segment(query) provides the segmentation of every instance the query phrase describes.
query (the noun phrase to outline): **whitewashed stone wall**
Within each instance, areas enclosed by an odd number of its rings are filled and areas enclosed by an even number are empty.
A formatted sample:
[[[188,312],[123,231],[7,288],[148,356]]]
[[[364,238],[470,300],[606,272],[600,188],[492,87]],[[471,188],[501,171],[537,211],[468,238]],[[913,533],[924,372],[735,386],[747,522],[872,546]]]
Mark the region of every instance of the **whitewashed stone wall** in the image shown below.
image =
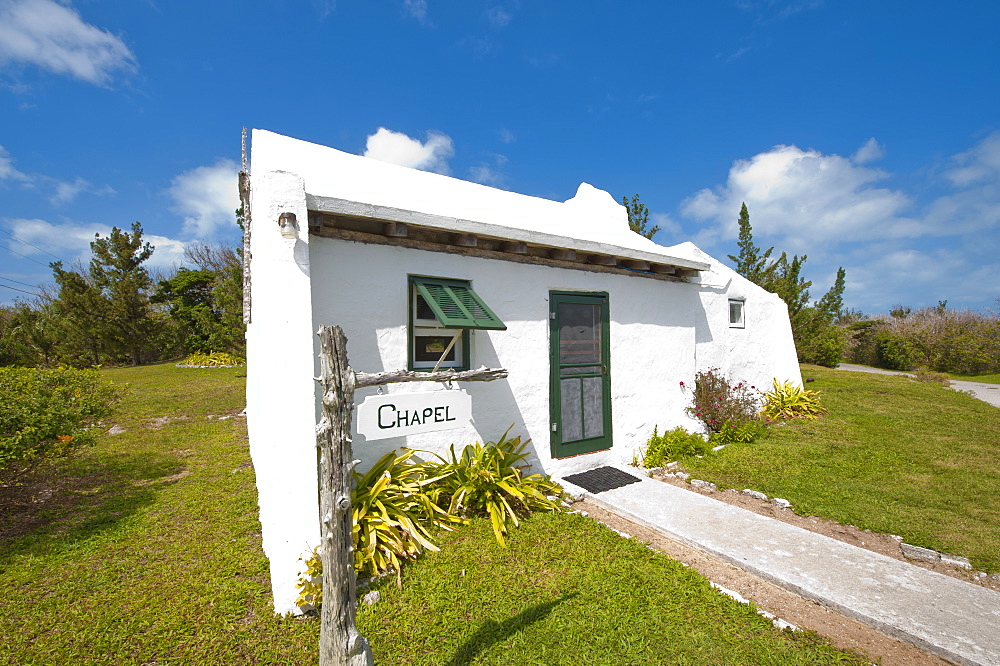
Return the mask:
[[[348,336],[349,361],[355,370],[371,372],[407,367],[408,274],[465,279],[507,325],[507,330],[472,332],[471,365],[507,368],[509,379],[463,385],[473,398],[473,424],[460,430],[370,442],[355,432],[354,451],[363,471],[387,451],[402,446],[443,453],[449,445],[496,439],[511,425],[511,434],[531,439],[534,470],[561,476],[603,464],[629,462],[654,428],[700,427],[684,413],[691,397],[678,384],[692,382],[696,371],[716,366],[732,378],[767,387],[773,377],[801,382],[784,304],[688,243],[665,249],[628,231],[626,213],[608,194],[585,185],[569,203],[548,201],[381,163],[255,129],[252,161],[251,322],[248,327],[248,427],[257,480],[264,549],[269,561],[276,613],[295,612],[296,581],[303,564],[298,560],[319,543],[315,432],[319,403],[316,329],[322,324],[341,325]],[[564,235],[617,245],[711,263],[695,284],[549,267],[307,236],[307,195],[331,197]],[[551,459],[549,436],[549,291],[609,292],[613,449],[562,460]],[[297,239],[282,239],[276,221],[283,211],[296,214],[301,229]],[[745,299],[745,329],[729,327],[729,298]],[[388,385],[388,393],[446,389],[440,384]],[[358,403],[375,390],[364,389],[356,395]]]

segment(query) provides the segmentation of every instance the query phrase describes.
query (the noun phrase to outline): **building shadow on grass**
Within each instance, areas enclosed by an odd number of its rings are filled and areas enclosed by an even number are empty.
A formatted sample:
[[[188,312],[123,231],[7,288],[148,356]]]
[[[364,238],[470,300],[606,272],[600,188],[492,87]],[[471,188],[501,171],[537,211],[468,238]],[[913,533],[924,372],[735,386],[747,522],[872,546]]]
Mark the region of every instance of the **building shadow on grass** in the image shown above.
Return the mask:
[[[115,528],[143,508],[152,503],[163,486],[186,474],[183,463],[174,456],[156,456],[119,453],[115,458],[98,460],[91,458],[81,465],[79,460],[63,459],[48,461],[14,481],[0,485],[0,568],[19,555],[46,556]]]
[[[476,656],[494,645],[502,642],[511,636],[525,629],[534,623],[546,618],[556,606],[577,596],[579,593],[570,593],[551,601],[535,605],[502,622],[487,620],[472,637],[459,647],[447,666],[464,666],[471,663]]]

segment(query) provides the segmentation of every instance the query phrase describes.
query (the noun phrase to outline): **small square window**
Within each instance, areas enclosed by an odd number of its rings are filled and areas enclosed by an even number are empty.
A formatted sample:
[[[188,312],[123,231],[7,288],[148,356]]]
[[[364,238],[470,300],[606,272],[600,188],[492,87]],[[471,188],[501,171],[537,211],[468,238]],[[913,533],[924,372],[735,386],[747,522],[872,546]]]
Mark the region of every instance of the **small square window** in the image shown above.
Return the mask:
[[[729,300],[729,325],[733,328],[745,328],[744,311],[744,301],[740,300]]]
[[[450,369],[463,370],[470,368],[470,329],[505,330],[505,326],[474,291],[468,281],[411,276],[409,282],[409,369],[414,370]]]
[[[470,369],[467,351],[470,337],[468,329],[448,329],[443,327],[422,295],[417,292],[415,287],[411,282],[410,289],[410,310],[411,314],[409,327],[410,351],[409,365],[411,370],[433,370],[436,365],[439,370],[447,369],[460,370]]]

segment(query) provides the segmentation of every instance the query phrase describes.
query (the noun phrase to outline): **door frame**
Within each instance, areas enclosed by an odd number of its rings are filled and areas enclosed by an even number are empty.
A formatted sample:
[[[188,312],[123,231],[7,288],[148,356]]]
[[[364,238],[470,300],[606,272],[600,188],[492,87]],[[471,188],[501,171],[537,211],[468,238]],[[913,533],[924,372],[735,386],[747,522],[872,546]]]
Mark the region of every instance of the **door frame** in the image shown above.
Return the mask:
[[[552,458],[563,458],[610,449],[613,445],[612,428],[610,338],[609,294],[604,292],[549,291],[549,320],[550,326],[549,347],[550,377],[549,381],[550,417],[550,446]],[[601,344],[602,412],[604,431],[600,437],[578,440],[564,444],[562,440],[561,396],[559,343],[560,339],[558,306],[563,303],[597,304],[601,306]]]

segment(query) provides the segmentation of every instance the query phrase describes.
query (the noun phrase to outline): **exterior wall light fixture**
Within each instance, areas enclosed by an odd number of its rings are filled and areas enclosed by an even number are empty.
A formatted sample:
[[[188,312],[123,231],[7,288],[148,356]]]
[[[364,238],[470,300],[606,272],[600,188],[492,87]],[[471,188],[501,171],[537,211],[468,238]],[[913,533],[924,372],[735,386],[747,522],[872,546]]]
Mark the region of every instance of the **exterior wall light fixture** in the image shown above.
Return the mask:
[[[281,235],[287,239],[294,239],[297,237],[298,229],[298,225],[295,213],[285,212],[280,215],[278,219],[278,223]]]

